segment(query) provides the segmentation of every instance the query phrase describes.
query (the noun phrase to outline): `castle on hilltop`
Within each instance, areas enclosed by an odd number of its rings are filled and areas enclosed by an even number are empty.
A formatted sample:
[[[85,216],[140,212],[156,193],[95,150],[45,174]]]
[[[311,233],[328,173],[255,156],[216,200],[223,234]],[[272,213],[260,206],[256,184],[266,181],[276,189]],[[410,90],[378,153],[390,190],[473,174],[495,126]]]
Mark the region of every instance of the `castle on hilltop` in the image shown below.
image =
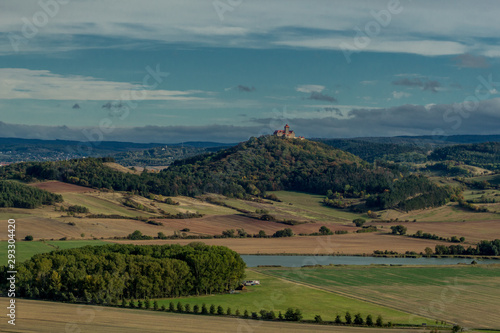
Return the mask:
[[[292,139],[298,139],[302,140],[305,138],[301,136],[297,137],[292,129],[291,131],[290,128],[288,124],[286,124],[284,128],[284,130],[276,130],[273,135],[278,137],[282,137]]]

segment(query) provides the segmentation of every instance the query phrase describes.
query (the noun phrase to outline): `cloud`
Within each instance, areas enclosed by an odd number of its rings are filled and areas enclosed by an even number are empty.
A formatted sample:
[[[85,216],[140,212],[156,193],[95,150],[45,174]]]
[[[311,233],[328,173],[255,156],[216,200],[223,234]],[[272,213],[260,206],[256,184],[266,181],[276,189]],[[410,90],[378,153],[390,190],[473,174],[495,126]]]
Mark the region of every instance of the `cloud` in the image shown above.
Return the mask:
[[[186,141],[204,141],[237,142],[245,140],[252,136],[270,134],[287,122],[293,121],[293,129],[299,135],[309,137],[354,137],[412,135],[451,135],[476,133],[489,134],[499,134],[498,125],[500,121],[500,98],[479,101],[474,107],[469,103],[413,105],[409,104],[383,109],[356,108],[347,112],[347,116],[339,117],[335,107],[330,110],[324,109],[325,113],[317,116],[318,112],[299,112],[292,119],[289,111],[283,112],[282,117],[253,119],[241,126],[218,125],[196,126],[166,126],[118,127],[105,134],[97,127],[93,128],[58,126],[24,125],[0,123],[0,133],[5,137],[41,139],[54,139],[84,141],[90,140],[84,133],[99,133],[103,136],[94,135],[94,139],[98,138],[104,141],[122,141],[172,143]],[[92,142],[88,145],[98,145],[100,142]],[[325,112],[334,113],[329,115]]]
[[[376,21],[371,13],[386,10],[387,1],[360,0],[356,1],[339,1],[336,5],[326,6],[320,1],[289,0],[272,2],[260,0],[229,5],[221,23],[212,1],[156,0],[132,0],[110,1],[121,9],[109,13],[109,3],[97,0],[82,1],[72,1],[60,6],[57,15],[49,17],[49,21],[27,45],[21,45],[22,51],[47,52],[54,50],[70,50],[94,47],[110,48],[109,43],[99,43],[102,38],[128,39],[129,43],[122,43],[115,47],[129,47],[131,43],[149,42],[153,44],[164,43],[209,45],[219,47],[273,48],[277,45],[286,47],[340,50],[341,42],[356,47],[354,40],[357,33],[353,26],[363,31],[368,23]],[[496,42],[500,28],[495,0],[486,0],[479,3],[462,0],[457,0],[452,9],[447,2],[422,0],[409,6],[401,4],[402,13],[393,16],[389,25],[381,27],[381,33],[371,38],[371,43],[358,51],[410,53],[428,56],[445,55],[457,55],[472,52],[499,57],[499,50]],[[34,13],[43,10],[35,1],[12,1],[0,11],[0,34],[15,34],[22,36],[23,21],[18,18],[32,18]],[[13,52],[10,43],[3,43],[0,52]],[[84,36],[91,36],[84,44],[80,41]],[[447,13],[445,20],[441,13]],[[255,18],[259,18],[258,25]]]
[[[322,109],[326,112],[330,112],[340,117],[344,116],[343,115],[339,108],[333,107],[325,107]]]
[[[406,92],[398,91],[393,91],[392,94],[393,98],[396,99],[400,99],[404,97],[408,97],[412,95],[411,94]]]
[[[471,54],[462,54],[460,55],[455,57],[454,59],[456,62],[456,66],[460,68],[486,68],[490,67],[490,64],[487,58],[483,56],[478,55],[478,56]]]
[[[437,88],[441,86],[439,82],[435,80],[422,79],[418,78],[401,78],[403,79],[396,80],[392,82],[393,85],[397,85],[411,87],[419,87],[423,89],[421,90],[427,91],[438,92]]]
[[[72,109],[80,109],[81,108],[79,104],[77,103],[75,103],[72,107]]]
[[[372,85],[378,83],[378,81],[376,80],[367,80],[359,82],[363,85]]]
[[[0,68],[0,99],[27,99],[50,100],[115,100],[119,99],[126,100],[162,100],[181,101],[204,100],[204,97],[193,96],[199,94],[207,94],[209,93],[195,90],[179,91],[171,90],[153,90],[145,88],[143,85],[124,82],[108,81],[88,76],[70,75],[61,75],[53,73],[47,70],[34,70],[22,68]]]
[[[254,86],[251,87],[242,85],[238,85],[236,88],[239,90],[237,91],[244,92],[252,92],[256,90]]]
[[[332,102],[337,102],[337,100],[336,98],[329,95],[318,92],[313,91],[307,99],[311,100],[315,100]]]
[[[474,108],[470,103],[413,105],[409,104],[388,108],[375,109],[363,108],[353,109],[347,113],[347,117],[328,116],[324,117],[309,117],[305,114],[300,117],[293,118],[294,130],[299,135],[309,137],[350,137],[416,135],[451,135],[476,133],[489,134],[499,134],[498,125],[500,121],[500,114],[498,110],[500,106],[500,98],[480,101]],[[255,123],[266,125],[274,119],[254,119]]]
[[[308,93],[315,92],[319,93],[323,91],[325,88],[325,86],[321,85],[300,85],[295,88],[295,90],[298,92]]]

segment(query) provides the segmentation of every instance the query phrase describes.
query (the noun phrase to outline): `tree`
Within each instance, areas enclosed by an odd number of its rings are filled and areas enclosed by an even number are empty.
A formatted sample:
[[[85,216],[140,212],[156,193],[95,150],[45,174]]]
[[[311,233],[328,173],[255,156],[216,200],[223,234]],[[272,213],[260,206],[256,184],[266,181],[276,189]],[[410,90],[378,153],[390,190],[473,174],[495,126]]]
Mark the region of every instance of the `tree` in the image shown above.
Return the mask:
[[[352,317],[350,313],[348,312],[346,312],[345,317],[346,324],[352,324]]]
[[[426,247],[424,251],[426,256],[430,256],[434,253],[433,251],[430,247]]]
[[[452,332],[462,332],[463,330],[463,328],[459,325],[455,324],[452,329]]]
[[[146,309],[150,309],[151,307],[151,300],[150,302],[149,298],[146,298],[144,302],[145,308]]]
[[[358,313],[357,315],[356,313],[354,320],[354,324],[359,325],[363,325],[364,321],[360,313]]]
[[[218,315],[222,315],[224,314],[224,310],[222,306],[220,304],[217,309],[217,313]]]
[[[316,323],[322,323],[323,321],[321,316],[320,315],[316,315],[315,318],[314,317]]]
[[[32,235],[28,235],[26,236],[25,236],[24,240],[27,241],[33,241],[33,236]]]
[[[250,317],[249,316],[248,310],[245,310],[244,313],[243,317],[246,318]]]
[[[369,326],[373,326],[374,324],[373,319],[371,315],[368,315],[366,318],[366,324]]]
[[[214,304],[211,304],[210,308],[209,313],[213,315],[214,314],[216,313],[216,308]]]
[[[240,315],[240,310],[238,309],[236,309],[235,316],[239,317]]]
[[[396,226],[391,226],[392,234],[394,234],[405,235],[407,231],[407,227],[406,227],[402,225],[398,225]]]
[[[142,309],[143,307],[143,303],[140,299],[139,301],[138,299],[137,306],[138,309]]]
[[[261,238],[265,238],[266,236],[266,232],[264,230],[260,230],[258,234],[258,237]]]
[[[321,226],[319,230],[319,233],[322,235],[331,235],[333,234],[331,230],[327,227],[325,226]]]
[[[176,308],[177,312],[181,313],[184,312],[184,308],[181,302],[178,302]]]
[[[383,319],[381,315],[380,314],[377,318],[376,322],[376,326],[381,327],[383,326]]]
[[[191,311],[191,309],[190,304],[186,304],[184,307],[184,312],[186,313],[190,313]]]
[[[206,304],[204,303],[202,304],[201,313],[204,314],[208,314],[208,310]]]
[[[366,220],[361,218],[357,218],[353,220],[353,222],[356,226],[357,227],[362,227],[366,222]]]
[[[334,322],[337,324],[341,324],[342,322],[340,315],[337,315]]]
[[[169,304],[169,310],[170,312],[174,312],[175,311],[175,307],[173,302],[171,301]]]
[[[227,312],[226,310],[226,315],[230,316],[232,313],[231,307],[228,307]]]
[[[284,316],[285,320],[290,321],[292,321],[294,318],[294,310],[292,308],[288,308]]]
[[[135,308],[135,304],[133,299],[131,299],[129,303],[129,307],[131,308]]]
[[[194,314],[198,314],[199,312],[199,307],[196,303],[193,307],[193,312]]]

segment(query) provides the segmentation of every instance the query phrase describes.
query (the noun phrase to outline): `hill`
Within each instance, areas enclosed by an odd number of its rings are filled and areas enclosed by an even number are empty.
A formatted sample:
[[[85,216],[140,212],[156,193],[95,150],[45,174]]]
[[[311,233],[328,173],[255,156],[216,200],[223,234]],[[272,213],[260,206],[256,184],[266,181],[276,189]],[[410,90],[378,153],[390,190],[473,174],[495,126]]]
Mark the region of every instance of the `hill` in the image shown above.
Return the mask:
[[[351,154],[321,143],[305,140],[290,140],[269,136],[256,137],[230,148],[177,161],[171,167],[155,174],[144,172],[139,175],[120,172],[107,167],[104,163],[115,161],[110,158],[94,159],[90,158],[76,160],[38,163],[34,162],[11,165],[0,169],[0,178],[14,178],[26,181],[39,180],[58,180],[84,186],[133,192],[145,196],[151,193],[172,196],[180,195],[195,196],[207,193],[221,194],[230,197],[245,198],[251,196],[266,197],[266,191],[285,190],[300,191],[324,195],[328,194],[334,205],[343,198],[354,198],[367,199],[373,207],[387,208],[403,204],[407,199],[412,201],[412,205],[404,205],[404,209],[415,209],[444,204],[449,196],[447,191],[431,183],[427,178],[410,175],[394,165],[374,166]]]
[[[454,161],[490,170],[500,170],[500,142],[486,142],[488,143],[463,144],[439,148],[433,151],[429,157],[430,160],[437,161]]]

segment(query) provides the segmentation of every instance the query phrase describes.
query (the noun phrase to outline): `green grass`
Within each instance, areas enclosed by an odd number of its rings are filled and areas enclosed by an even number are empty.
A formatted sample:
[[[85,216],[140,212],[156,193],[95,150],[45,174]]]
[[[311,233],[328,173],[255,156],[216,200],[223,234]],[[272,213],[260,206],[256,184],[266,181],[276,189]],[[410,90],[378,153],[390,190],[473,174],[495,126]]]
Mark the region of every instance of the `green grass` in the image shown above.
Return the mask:
[[[30,241],[32,242],[24,241],[18,241],[15,243],[16,247],[16,263],[22,262],[27,260],[36,254],[41,253],[49,252],[58,249],[64,249],[82,247],[88,245],[102,245],[108,243],[98,240],[83,240],[79,241]],[[7,249],[8,241],[0,241],[0,266],[6,265],[8,256],[7,255]]]
[[[458,265],[454,266],[386,267],[361,266],[309,268],[296,269],[280,268],[261,268],[257,270],[265,273],[316,286],[341,294],[382,304],[397,309],[449,322],[453,322],[469,327],[496,329],[500,328],[500,291],[498,287],[500,280],[500,265],[490,265],[470,266]],[[438,305],[440,310],[435,310]]]
[[[131,217],[142,216],[149,216],[153,215],[146,212],[133,210],[126,207],[117,203],[96,197],[87,194],[79,193],[64,193],[63,196],[65,202],[71,205],[78,205],[87,207],[91,213],[96,214],[114,214]]]
[[[190,303],[192,309],[196,303],[201,307],[204,302],[209,308],[212,303],[216,306],[221,305],[226,311],[229,306],[234,313],[238,308],[243,316],[244,309],[250,312],[258,312],[262,309],[279,311],[284,314],[289,307],[298,308],[302,311],[305,319],[314,319],[314,315],[320,315],[325,320],[334,320],[337,314],[343,316],[347,310],[353,315],[359,312],[365,318],[370,313],[375,319],[380,314],[386,322],[408,324],[410,314],[401,311],[325,291],[286,281],[251,270],[247,270],[247,279],[257,279],[261,281],[261,286],[249,286],[247,290],[236,294],[228,294],[168,299],[162,299],[158,300],[160,306],[165,305],[167,309],[171,300],[176,305],[178,301],[184,304]],[[414,317],[413,324],[426,323],[432,325],[434,321],[420,317]]]

